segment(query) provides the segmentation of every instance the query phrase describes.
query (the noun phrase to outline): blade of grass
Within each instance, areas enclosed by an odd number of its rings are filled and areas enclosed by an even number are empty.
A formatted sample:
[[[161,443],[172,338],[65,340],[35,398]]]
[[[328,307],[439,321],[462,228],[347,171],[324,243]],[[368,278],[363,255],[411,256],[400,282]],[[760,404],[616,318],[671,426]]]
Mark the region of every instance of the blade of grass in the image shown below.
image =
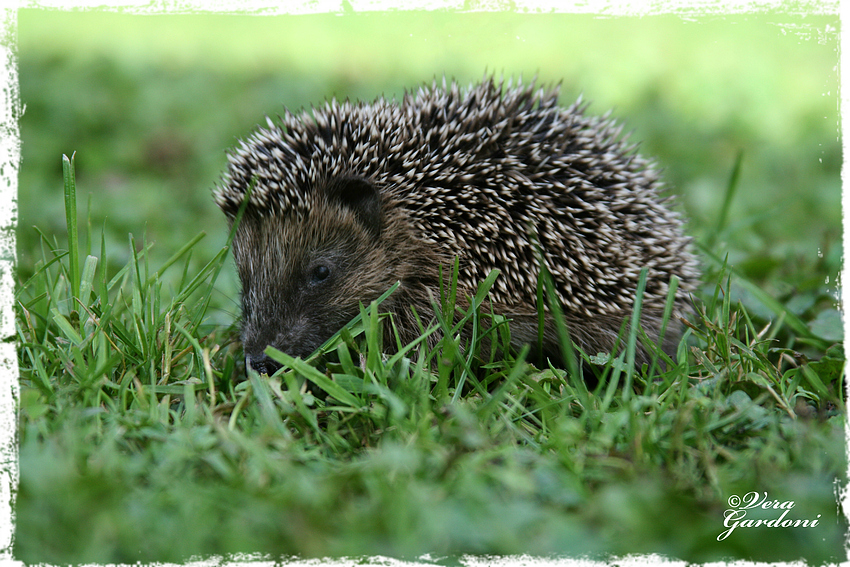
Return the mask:
[[[645,266],[640,273],[636,291],[626,348],[626,374],[623,389],[623,401],[627,402],[631,397],[635,363],[638,331],[640,327],[640,318],[642,307],[642,301],[645,290],[648,271]]]
[[[525,344],[514,362],[514,366],[509,375],[493,394],[489,398],[485,404],[478,409],[478,417],[483,421],[495,410],[498,403],[503,399],[510,389],[526,369],[525,360],[530,350],[530,346]]]
[[[63,165],[64,193],[69,255],[70,284],[73,297],[79,297],[80,283],[79,257],[76,200],[75,170],[74,166],[75,154],[73,152],[70,160],[66,155],[62,155]]]
[[[83,308],[88,306],[93,284],[95,272],[98,260],[95,256],[88,255],[85,262],[81,279],[80,295],[78,297],[80,303]]]
[[[181,257],[188,252],[201,240],[207,235],[202,231],[193,238],[193,239],[183,246],[168,259],[163,264],[158,271],[153,274],[146,282],[147,285],[150,285]]]
[[[743,151],[739,150],[736,156],[735,162],[724,194],[724,198],[714,231],[709,234],[706,240],[706,247],[713,248],[727,224],[728,220],[728,214],[731,207],[731,203],[736,192],[740,176],[743,157]]]
[[[340,339],[341,333],[345,330],[350,333],[352,337],[356,337],[365,330],[362,325],[362,313],[359,313],[341,329],[335,333],[312,354],[306,360],[308,363],[316,359],[323,353],[327,352],[331,346],[335,344]],[[388,298],[400,285],[400,281],[398,281],[374,301],[378,305]]]
[[[272,347],[267,347],[264,352],[274,360],[284,365],[284,368],[290,368],[315,384],[327,393],[342,402],[354,408],[362,408],[362,403],[356,397],[331,380],[316,368],[299,358],[294,358],[287,354]]]
[[[543,283],[551,315],[555,325],[564,364],[567,366],[570,381],[583,407],[587,408],[589,392],[579,369],[574,346],[565,320],[560,302],[554,288],[554,282],[541,256],[540,263],[541,269],[538,277],[543,279]]]

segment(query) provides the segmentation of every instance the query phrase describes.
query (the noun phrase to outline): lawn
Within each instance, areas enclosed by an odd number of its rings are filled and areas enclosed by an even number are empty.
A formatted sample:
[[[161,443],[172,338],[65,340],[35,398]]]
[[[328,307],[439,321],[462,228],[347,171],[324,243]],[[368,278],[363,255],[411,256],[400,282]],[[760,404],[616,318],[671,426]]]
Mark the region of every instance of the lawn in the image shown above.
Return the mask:
[[[21,10],[18,21],[22,153],[18,201],[16,319],[20,371],[19,464],[14,557],[27,563],[185,562],[192,557],[254,553],[273,558],[388,555],[412,560],[426,553],[446,564],[465,554],[614,557],[649,552],[696,562],[736,558],[817,563],[842,561],[847,524],[836,497],[846,480],[843,326],[836,299],[842,258],[837,16],[760,16],[606,18],[553,14],[435,12],[263,17],[175,15],[153,16]],[[704,273],[691,330],[666,370],[625,367],[616,357],[578,361],[601,378],[592,390],[564,369],[528,366],[519,353],[470,372],[475,344],[463,351],[451,339],[389,357],[379,353],[380,305],[368,306],[320,360],[290,360],[276,378],[246,377],[238,340],[238,281],[227,252],[228,226],[210,198],[230,147],[269,115],[330,99],[390,97],[444,74],[471,83],[487,73],[561,83],[564,105],[583,95],[597,114],[613,108],[643,153],[657,158],[698,247]],[[746,508],[748,519],[774,520],[793,502],[785,518],[809,522],[795,527],[739,526],[725,536],[724,512],[752,492],[777,506]]]

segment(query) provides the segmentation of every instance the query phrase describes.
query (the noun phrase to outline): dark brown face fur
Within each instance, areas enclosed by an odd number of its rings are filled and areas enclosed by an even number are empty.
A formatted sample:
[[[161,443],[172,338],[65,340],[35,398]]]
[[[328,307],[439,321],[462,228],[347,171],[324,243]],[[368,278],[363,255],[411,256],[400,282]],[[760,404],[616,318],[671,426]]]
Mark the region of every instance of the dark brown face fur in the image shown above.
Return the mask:
[[[391,309],[401,300],[426,284],[420,270],[413,267],[421,262],[411,258],[417,248],[404,241],[410,229],[403,226],[404,219],[386,217],[379,192],[368,182],[356,179],[343,179],[317,189],[316,198],[308,216],[300,220],[293,216],[262,216],[248,211],[238,227],[233,246],[238,271],[242,284],[242,339],[247,362],[257,371],[271,374],[279,366],[263,353],[268,345],[294,356],[307,357],[359,313],[359,303],[367,305],[400,280],[403,287],[381,309]]]

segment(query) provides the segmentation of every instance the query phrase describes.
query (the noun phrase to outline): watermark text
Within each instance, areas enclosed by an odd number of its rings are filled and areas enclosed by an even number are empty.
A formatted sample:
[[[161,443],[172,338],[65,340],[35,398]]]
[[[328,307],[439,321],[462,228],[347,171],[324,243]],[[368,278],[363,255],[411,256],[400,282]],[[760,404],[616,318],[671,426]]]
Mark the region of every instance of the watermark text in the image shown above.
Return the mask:
[[[736,528],[751,528],[763,526],[774,528],[794,528],[817,527],[821,514],[813,519],[791,519],[786,517],[795,505],[794,501],[786,501],[770,500],[767,493],[749,492],[743,496],[731,495],[728,500],[729,508],[724,511],[724,525],[727,529],[717,536],[717,542],[726,539]],[[755,509],[770,510],[777,510],[777,516],[771,519],[750,519],[746,517],[748,512]]]

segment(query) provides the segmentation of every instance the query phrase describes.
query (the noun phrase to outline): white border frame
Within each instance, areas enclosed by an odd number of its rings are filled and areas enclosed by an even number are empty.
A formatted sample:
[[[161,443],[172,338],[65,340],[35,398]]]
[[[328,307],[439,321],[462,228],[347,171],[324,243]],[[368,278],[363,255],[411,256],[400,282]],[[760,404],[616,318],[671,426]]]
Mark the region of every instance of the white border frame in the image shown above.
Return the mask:
[[[132,14],[167,13],[248,13],[258,15],[369,12],[396,10],[414,10],[492,11],[589,13],[612,17],[672,14],[688,19],[710,15],[779,12],[791,15],[840,13],[839,50],[848,38],[846,12],[837,0],[804,0],[789,3],[777,0],[638,0],[619,2],[615,0],[512,0],[480,0],[472,2],[472,8],[464,10],[465,0],[299,0],[284,6],[271,0],[222,0],[207,2],[196,0],[151,2],[147,0],[79,0],[73,1],[43,0],[27,2],[1,2],[0,57],[7,72],[0,74],[0,214],[0,565],[23,565],[12,557],[14,530],[14,502],[19,480],[17,423],[19,392],[14,302],[16,260],[17,186],[21,158],[19,118],[25,110],[20,101],[16,54],[17,46],[17,12],[19,8],[88,9],[114,10]],[[461,562],[469,566],[521,564],[533,566],[597,564],[584,560],[552,560],[518,556],[507,558],[466,557]],[[839,76],[840,131],[847,131],[844,117],[848,102],[842,79],[850,74],[850,64],[840,51]],[[629,566],[662,564],[671,566],[687,564],[654,556],[635,557],[619,559],[618,565]],[[362,559],[338,559],[330,563],[322,560],[297,561],[290,564],[301,566],[332,565],[342,566],[365,565]],[[401,562],[390,558],[374,557],[369,562],[375,565],[433,565],[426,556],[421,563]],[[255,555],[231,558],[230,564],[249,563],[263,567],[276,565]],[[842,211],[847,211],[850,201],[844,186],[850,173],[846,161],[842,165]],[[836,487],[845,516],[850,516],[850,501],[847,488]],[[188,564],[193,566],[222,565],[224,559],[215,557]],[[841,305],[847,305],[850,297],[846,286],[841,285]],[[843,230],[843,250],[846,255],[850,249],[850,236]],[[850,321],[844,317],[845,337],[850,337]],[[843,156],[848,155],[846,138],[843,143]],[[840,284],[847,280],[842,271]],[[736,565],[752,564],[737,561]]]

